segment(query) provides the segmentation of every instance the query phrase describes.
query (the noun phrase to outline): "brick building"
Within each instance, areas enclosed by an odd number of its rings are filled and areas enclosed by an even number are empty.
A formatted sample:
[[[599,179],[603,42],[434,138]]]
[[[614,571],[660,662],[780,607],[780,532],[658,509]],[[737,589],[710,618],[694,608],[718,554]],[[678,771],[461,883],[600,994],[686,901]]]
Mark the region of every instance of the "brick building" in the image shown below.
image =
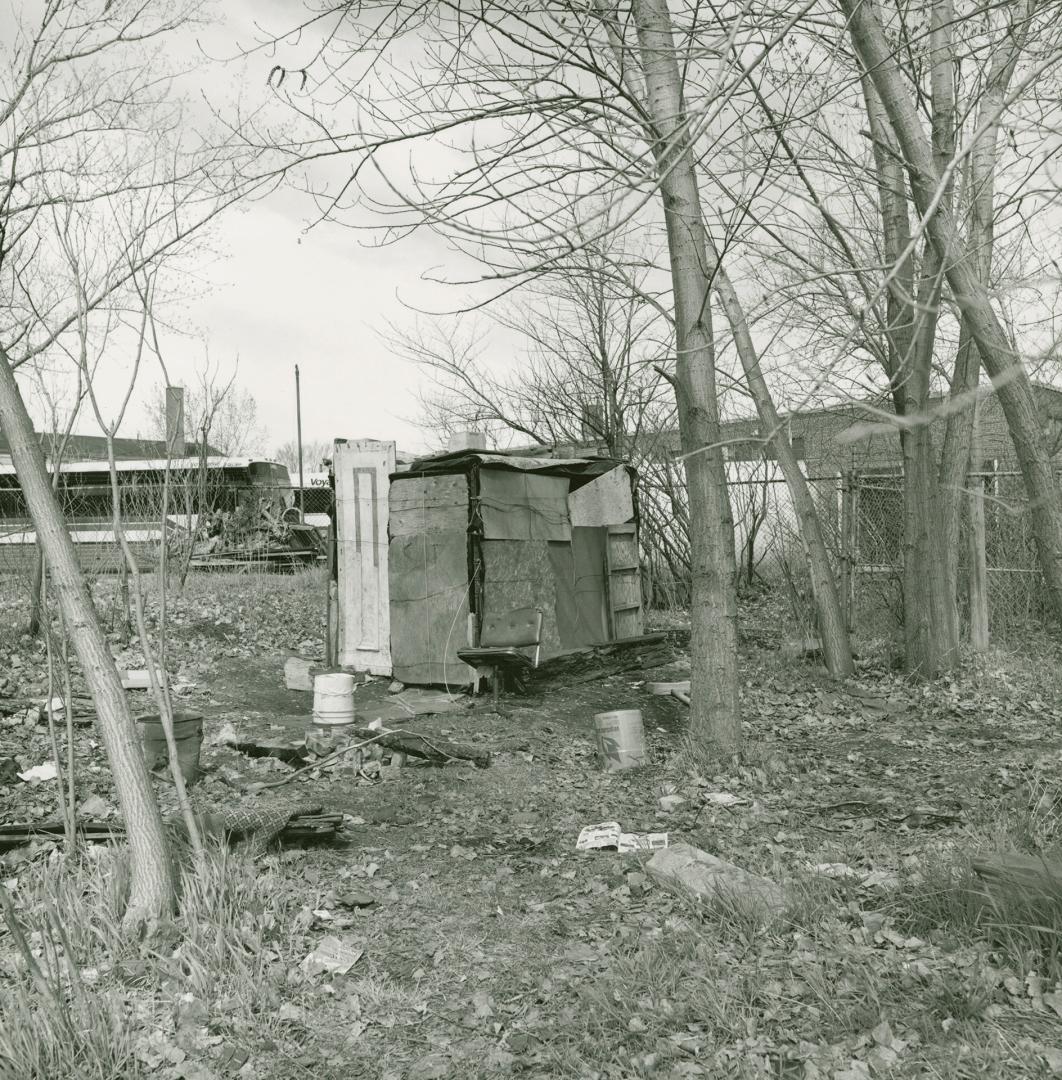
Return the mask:
[[[887,398],[794,411],[785,417],[788,434],[809,477],[827,477],[847,472],[864,473],[900,472],[902,460],[898,430],[883,431],[876,427],[858,436],[860,425],[881,425],[893,411],[891,401]],[[979,432],[987,469],[1005,471],[1018,468],[1016,456],[999,399],[995,394],[982,398],[979,415]],[[730,460],[741,461],[774,456],[765,451],[758,418],[745,418],[724,423],[722,433]],[[1062,468],[1062,391],[1040,384],[1033,384],[1051,451]],[[942,415],[931,422],[938,449],[942,441],[946,418]],[[930,409],[940,409],[945,403],[943,398],[934,398]]]

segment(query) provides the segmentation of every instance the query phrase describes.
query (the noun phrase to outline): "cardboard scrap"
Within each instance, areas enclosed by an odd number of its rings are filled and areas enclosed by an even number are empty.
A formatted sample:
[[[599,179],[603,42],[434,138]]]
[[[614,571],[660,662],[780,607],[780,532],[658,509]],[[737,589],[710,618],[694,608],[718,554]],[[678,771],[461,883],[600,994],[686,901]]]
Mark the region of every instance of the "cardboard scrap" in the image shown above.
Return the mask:
[[[35,766],[17,774],[21,780],[31,784],[36,784],[56,779],[57,775],[57,769],[56,764],[52,761],[47,761],[39,765]]]
[[[583,827],[576,842],[576,851],[605,850],[615,850],[620,853],[628,853],[638,851],[653,851],[668,848],[668,833],[623,833],[619,822],[611,821]]]
[[[287,658],[284,665],[284,671],[285,685],[287,689],[306,692],[313,692],[313,670],[320,666],[318,661],[293,656]]]
[[[329,935],[322,939],[318,946],[305,957],[299,966],[308,975],[313,976],[324,973],[346,974],[363,955],[363,949],[351,943],[344,942],[335,936]]]
[[[646,865],[646,872],[661,884],[708,901],[730,898],[738,898],[753,902],[770,914],[784,911],[787,903],[785,891],[776,883],[716,857],[686,843],[678,843],[666,851],[656,852]]]

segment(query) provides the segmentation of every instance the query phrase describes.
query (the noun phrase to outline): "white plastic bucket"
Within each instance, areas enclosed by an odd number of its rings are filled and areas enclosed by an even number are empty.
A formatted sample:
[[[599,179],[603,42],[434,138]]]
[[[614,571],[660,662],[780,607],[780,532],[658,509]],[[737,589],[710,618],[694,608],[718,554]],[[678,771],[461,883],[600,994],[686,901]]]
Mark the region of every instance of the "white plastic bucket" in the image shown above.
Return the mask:
[[[599,759],[605,771],[615,771],[642,766],[648,763],[648,759],[641,710],[617,710],[594,715],[595,730]]]
[[[314,678],[314,692],[313,719],[314,723],[321,726],[338,725],[351,725],[354,721],[354,706],[353,699],[355,683],[354,676],[347,672],[318,674]]]

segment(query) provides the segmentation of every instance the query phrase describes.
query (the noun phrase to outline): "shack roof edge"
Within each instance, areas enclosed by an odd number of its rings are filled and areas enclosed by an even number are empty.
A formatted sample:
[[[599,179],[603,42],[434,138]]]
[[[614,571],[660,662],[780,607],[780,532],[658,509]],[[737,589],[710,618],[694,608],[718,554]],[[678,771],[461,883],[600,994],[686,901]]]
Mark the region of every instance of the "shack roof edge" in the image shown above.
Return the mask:
[[[520,453],[508,453],[504,451],[479,451],[462,450],[422,457],[411,462],[403,469],[392,474],[391,480],[421,476],[436,475],[468,471],[474,466],[565,476],[591,478],[620,467],[632,468],[627,461],[612,458],[592,456],[571,458],[530,457]]]

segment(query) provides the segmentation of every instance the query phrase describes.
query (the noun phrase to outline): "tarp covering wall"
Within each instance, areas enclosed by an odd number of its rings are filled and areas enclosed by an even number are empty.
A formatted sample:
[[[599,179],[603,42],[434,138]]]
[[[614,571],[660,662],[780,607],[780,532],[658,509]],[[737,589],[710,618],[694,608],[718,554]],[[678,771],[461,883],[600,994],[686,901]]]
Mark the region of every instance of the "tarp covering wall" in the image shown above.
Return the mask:
[[[475,464],[486,470],[495,468],[569,477],[578,484],[622,465],[620,461],[604,458],[580,458],[524,457],[517,454],[469,450],[463,450],[414,460],[407,467],[405,474],[419,476],[449,474],[466,472]]]
[[[550,554],[556,593],[556,606],[559,634],[563,647],[569,649],[604,642],[609,638],[606,609],[605,552],[605,535],[602,529],[574,527],[570,544],[550,543]]]
[[[457,658],[456,651],[466,645],[469,589],[467,531],[469,498],[467,478],[461,474],[403,479],[392,483],[390,495],[390,526],[389,560],[391,643],[394,677],[410,684],[468,684],[470,669]]]
[[[608,639],[604,567],[604,532],[599,529],[574,529],[572,541],[525,541],[483,540],[482,547],[484,570],[484,616],[501,615],[515,608],[534,606],[543,610],[541,655],[545,657]]]
[[[484,538],[491,540],[570,540],[571,530],[568,503],[569,482],[568,478],[500,469],[482,469],[479,478],[481,512]]]

